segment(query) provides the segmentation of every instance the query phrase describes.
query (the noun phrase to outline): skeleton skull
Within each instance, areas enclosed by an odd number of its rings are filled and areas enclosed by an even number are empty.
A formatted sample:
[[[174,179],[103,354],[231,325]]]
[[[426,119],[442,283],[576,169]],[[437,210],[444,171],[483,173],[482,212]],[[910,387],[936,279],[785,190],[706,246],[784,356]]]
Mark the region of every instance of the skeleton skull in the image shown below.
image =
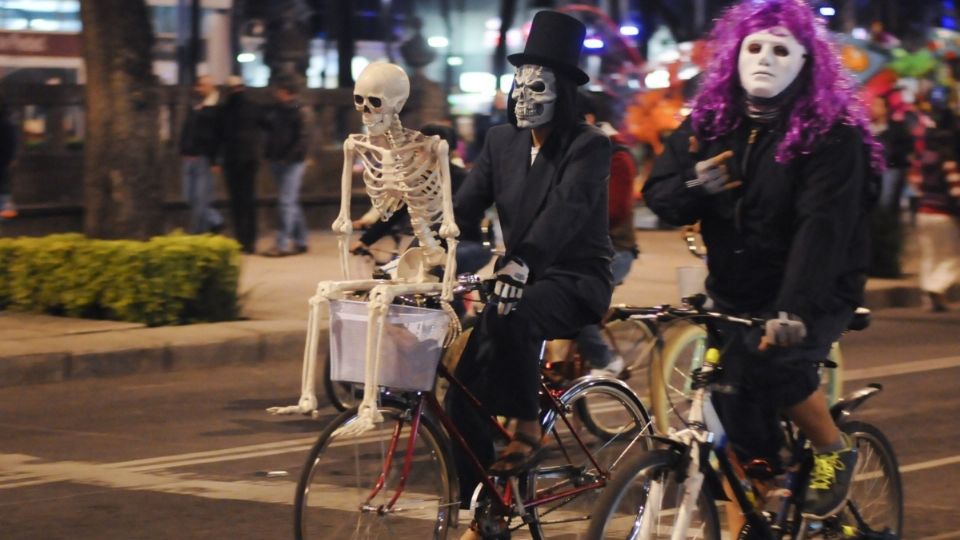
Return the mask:
[[[403,69],[393,64],[382,62],[376,62],[368,65],[361,73],[356,83],[354,91],[354,101],[356,110],[362,113],[362,121],[370,135],[382,135],[387,131],[395,115],[401,111],[409,95],[410,87],[409,79]]]
[[[541,126],[551,121],[553,117],[557,96],[556,76],[552,69],[547,67],[529,64],[525,64],[516,69],[514,81],[514,86],[511,96],[515,103],[514,113],[517,119],[517,126],[523,128],[532,128]]]

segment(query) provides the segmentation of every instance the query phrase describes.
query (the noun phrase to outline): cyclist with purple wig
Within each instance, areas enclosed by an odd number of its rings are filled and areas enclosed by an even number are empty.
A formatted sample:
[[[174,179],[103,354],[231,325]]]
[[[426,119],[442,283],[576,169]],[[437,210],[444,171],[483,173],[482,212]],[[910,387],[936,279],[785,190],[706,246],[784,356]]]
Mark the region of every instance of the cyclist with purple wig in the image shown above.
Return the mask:
[[[867,217],[883,165],[882,150],[870,133],[865,109],[856,96],[854,82],[841,66],[825,27],[803,0],[747,0],[729,9],[717,23],[711,35],[713,56],[693,103],[691,115],[670,138],[643,190],[645,201],[662,220],[677,225],[699,222],[709,256],[706,289],[718,310],[769,319],[764,331],[722,326],[717,329],[725,351],[725,376],[736,391],[714,394],[714,403],[723,420],[731,443],[742,459],[763,458],[775,464],[780,446],[779,413],[787,414],[813,443],[816,458],[804,509],[807,516],[820,519],[839,511],[846,499],[857,452],[835,426],[819,386],[818,365],[850,321],[855,307],[862,303],[868,257]]]

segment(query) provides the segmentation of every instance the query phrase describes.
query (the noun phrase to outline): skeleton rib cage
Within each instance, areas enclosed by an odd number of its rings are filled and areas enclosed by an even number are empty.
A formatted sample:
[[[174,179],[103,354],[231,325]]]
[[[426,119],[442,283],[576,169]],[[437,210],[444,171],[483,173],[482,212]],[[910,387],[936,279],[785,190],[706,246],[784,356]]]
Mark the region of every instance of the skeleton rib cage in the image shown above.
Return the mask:
[[[366,135],[350,135],[364,166],[363,178],[367,193],[382,219],[386,220],[405,204],[408,208],[414,233],[422,245],[432,251],[438,248],[437,236],[430,226],[440,223],[443,214],[442,199],[442,180],[434,149],[438,141],[437,137],[425,137],[418,132],[404,129],[405,139],[414,141],[395,148],[384,148],[371,144]]]

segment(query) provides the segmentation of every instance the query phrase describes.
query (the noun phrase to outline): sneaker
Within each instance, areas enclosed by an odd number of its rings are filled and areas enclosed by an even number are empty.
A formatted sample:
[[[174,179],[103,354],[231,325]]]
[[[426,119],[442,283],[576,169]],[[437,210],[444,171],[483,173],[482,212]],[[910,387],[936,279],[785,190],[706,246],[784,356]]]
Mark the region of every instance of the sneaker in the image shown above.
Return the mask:
[[[624,368],[624,360],[621,355],[616,355],[606,367],[591,369],[590,374],[592,376],[603,376],[617,378]]]
[[[843,508],[849,494],[850,485],[857,461],[857,450],[853,448],[850,439],[846,434],[842,434],[846,447],[841,451],[818,454],[814,454],[814,461],[813,468],[810,474],[810,482],[807,489],[803,511],[804,516],[813,519],[824,519],[836,513]]]

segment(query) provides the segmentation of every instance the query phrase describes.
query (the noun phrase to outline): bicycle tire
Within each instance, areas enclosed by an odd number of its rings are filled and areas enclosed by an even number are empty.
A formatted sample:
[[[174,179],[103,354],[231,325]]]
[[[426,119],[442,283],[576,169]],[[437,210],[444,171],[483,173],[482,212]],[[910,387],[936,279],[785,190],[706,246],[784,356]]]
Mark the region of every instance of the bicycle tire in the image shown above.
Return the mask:
[[[428,416],[421,414],[414,457],[409,477],[401,497],[396,504],[397,512],[379,512],[395,493],[394,486],[403,463],[409,432],[409,407],[385,404],[379,408],[385,420],[373,430],[356,437],[332,436],[335,430],[356,420],[356,408],[347,410],[325,427],[312,448],[298,482],[294,508],[294,533],[297,540],[329,538],[348,539],[379,539],[418,538],[440,540],[446,539],[449,527],[456,524],[459,485],[446,433]],[[364,504],[381,473],[386,455],[390,453],[390,436],[399,423],[402,427],[400,440],[393,450],[393,461],[383,487],[371,502]]]
[[[541,497],[579,485],[585,485],[610,475],[633,451],[649,450],[651,426],[650,418],[640,399],[622,382],[608,379],[584,378],[577,381],[557,398],[564,410],[579,410],[577,404],[592,401],[593,414],[586,416],[568,416],[569,424],[552,414],[543,415],[542,428],[551,434],[545,439],[546,458],[528,477],[525,498]],[[563,525],[562,534],[585,532],[576,528],[577,521],[585,525],[599,490],[589,490],[557,502],[533,508],[537,519],[527,525],[533,538],[554,537],[561,531],[554,529],[553,534],[544,534],[543,527],[550,528],[554,520]],[[591,456],[583,452],[575,442],[571,430],[575,430],[580,438],[590,450]],[[588,428],[585,418],[599,421],[604,429]],[[617,431],[612,428],[618,421],[621,427]],[[594,459],[599,466],[600,470],[593,464]]]
[[[883,532],[887,528],[893,535],[888,538],[902,539],[903,515],[903,497],[902,482],[896,457],[891,444],[882,431],[873,425],[862,421],[851,421],[840,424],[840,429],[851,437],[858,450],[858,460],[851,485],[848,503],[842,512],[825,522],[825,526],[842,532],[844,526],[859,530],[859,524],[850,507],[855,507],[867,525],[875,533]],[[852,538],[865,538],[862,534]]]
[[[676,509],[683,492],[682,485],[675,482],[677,474],[683,466],[679,454],[669,450],[655,450],[636,454],[621,466],[598,499],[592,513],[590,524],[586,538],[590,540],[599,540],[615,538],[636,538],[637,527],[647,526],[649,534],[645,539],[670,539],[675,523]],[[706,489],[701,489],[696,506],[691,515],[687,537],[708,540],[719,540],[721,536],[719,519],[716,502]]]
[[[322,355],[323,363],[323,387],[328,400],[338,412],[343,412],[358,405],[362,392],[358,393],[358,388],[362,389],[362,385],[357,385],[350,383],[334,381],[331,378],[331,372],[330,353],[328,348]]]
[[[689,407],[691,376],[692,371],[701,366],[706,349],[706,332],[702,327],[692,324],[670,327],[665,331],[663,348],[659,355],[654,353],[649,374],[650,401],[656,428],[659,433],[668,433],[671,426],[679,428],[686,418]]]

